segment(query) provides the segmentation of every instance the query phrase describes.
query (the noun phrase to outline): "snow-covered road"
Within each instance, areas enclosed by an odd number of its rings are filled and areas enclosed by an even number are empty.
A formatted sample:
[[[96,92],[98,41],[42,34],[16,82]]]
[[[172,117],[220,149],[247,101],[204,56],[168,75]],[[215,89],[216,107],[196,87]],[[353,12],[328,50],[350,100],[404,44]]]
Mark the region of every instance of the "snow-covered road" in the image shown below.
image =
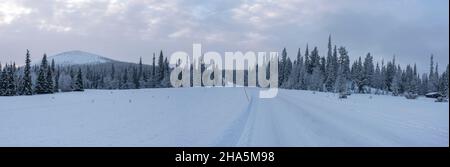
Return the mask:
[[[335,94],[318,92],[290,90],[281,90],[275,99],[258,99],[258,89],[246,88],[251,100],[246,99],[243,88],[187,88],[185,89],[154,89],[132,90],[89,90],[83,93],[77,92],[25,97],[0,97],[0,146],[444,146],[449,147],[449,112],[448,103],[436,103],[431,99],[421,98],[417,100],[408,100],[402,97],[370,95],[352,95],[347,99],[339,100]]]

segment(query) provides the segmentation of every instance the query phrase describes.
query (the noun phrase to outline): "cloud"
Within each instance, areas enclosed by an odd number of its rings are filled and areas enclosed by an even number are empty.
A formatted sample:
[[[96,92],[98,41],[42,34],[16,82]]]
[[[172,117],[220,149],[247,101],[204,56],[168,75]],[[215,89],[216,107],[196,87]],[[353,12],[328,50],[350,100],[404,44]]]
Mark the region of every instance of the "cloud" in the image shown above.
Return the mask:
[[[425,1],[417,0],[349,0],[341,1],[319,0],[236,0],[225,1],[215,0],[208,1],[198,0],[183,1],[179,0],[162,1],[154,0],[39,0],[28,0],[8,1],[0,0],[0,61],[22,61],[24,49],[31,49],[36,53],[46,52],[50,54],[71,49],[75,49],[91,51],[118,59],[130,61],[154,51],[163,49],[167,52],[183,50],[188,52],[193,43],[203,43],[205,49],[216,51],[251,50],[260,51],[278,51],[287,46],[288,53],[295,53],[299,47],[304,48],[307,42],[312,46],[318,46],[321,54],[326,53],[327,36],[332,34],[334,44],[347,46],[353,59],[371,52],[377,58],[383,57],[387,59],[396,54],[400,62],[407,63],[425,61],[431,53],[435,53],[437,61],[448,63],[448,1],[444,0]],[[423,63],[422,69],[427,69],[427,63]]]
[[[49,24],[44,20],[41,20],[39,25],[38,26],[40,30],[50,31],[61,32],[68,32],[72,30],[72,28],[68,26],[59,25]]]
[[[0,1],[0,25],[10,24],[21,17],[29,14],[32,12],[31,8],[29,8],[20,4],[8,1],[2,2],[4,1]]]
[[[174,38],[187,37],[191,31],[189,28],[184,28],[182,29],[181,29],[175,32],[168,35],[169,38]]]

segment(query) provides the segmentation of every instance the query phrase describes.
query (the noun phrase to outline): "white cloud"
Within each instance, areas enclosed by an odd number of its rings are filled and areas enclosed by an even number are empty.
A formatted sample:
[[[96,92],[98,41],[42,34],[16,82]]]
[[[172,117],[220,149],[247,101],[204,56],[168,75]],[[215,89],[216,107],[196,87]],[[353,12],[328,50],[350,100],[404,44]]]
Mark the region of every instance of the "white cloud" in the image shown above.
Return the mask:
[[[185,28],[181,29],[168,35],[168,37],[173,38],[188,37],[188,36],[191,32],[192,31],[188,28]]]
[[[42,30],[48,31],[63,32],[68,32],[72,30],[72,28],[68,26],[66,26],[51,24],[47,23],[45,20],[41,20],[39,25],[38,26],[39,29]]]
[[[374,55],[426,55],[432,52],[438,55],[448,55],[448,17],[448,1],[430,3],[426,1],[411,0],[405,1],[379,0],[347,0],[336,2],[328,0],[242,0],[220,1],[194,1],[172,0],[167,1],[147,0],[0,0],[0,43],[15,43],[18,51],[23,47],[32,46],[43,49],[52,48],[60,49],[83,47],[111,50],[112,54],[128,52],[140,54],[151,48],[174,50],[194,42],[201,42],[210,49],[224,50],[241,49],[278,49],[284,47],[290,50],[302,47],[307,43],[323,49],[327,39],[328,34],[332,34],[335,44],[350,47],[352,55],[359,56],[370,50]],[[24,42],[23,38],[31,36],[37,41],[43,37],[49,39],[47,43],[28,41]],[[22,53],[2,53],[6,55],[19,55]],[[413,37],[421,40],[411,40]]]
[[[8,1],[2,2],[4,1],[0,1],[0,25],[5,24],[10,24],[17,19],[25,15],[27,15],[31,13],[32,11],[32,9],[19,4],[13,3],[15,2]]]
[[[232,10],[232,17],[235,21],[250,25],[260,29],[269,28],[278,25],[294,24],[295,25],[303,25],[308,24],[313,21],[319,19],[323,16],[330,13],[334,12],[339,7],[338,3],[334,3],[337,5],[332,5],[328,0],[328,3],[321,0],[316,0],[312,1],[308,0],[276,0],[278,1],[270,0],[251,0],[244,3],[233,9]]]
[[[112,0],[108,2],[107,8],[105,14],[108,16],[116,14],[121,14],[127,10],[128,4],[129,1],[122,1],[116,0]]]

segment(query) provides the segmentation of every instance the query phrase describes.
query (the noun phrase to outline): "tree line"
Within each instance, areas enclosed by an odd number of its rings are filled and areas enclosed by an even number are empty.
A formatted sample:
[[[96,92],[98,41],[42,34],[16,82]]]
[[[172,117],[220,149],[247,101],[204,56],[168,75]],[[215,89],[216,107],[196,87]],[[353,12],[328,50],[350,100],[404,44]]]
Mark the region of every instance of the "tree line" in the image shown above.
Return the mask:
[[[356,93],[366,93],[399,95],[410,94],[424,95],[431,92],[438,92],[448,98],[448,89],[449,67],[441,74],[438,70],[438,64],[434,62],[434,55],[430,56],[430,73],[419,74],[416,65],[408,65],[404,68],[397,64],[395,56],[389,61],[375,62],[370,53],[351,62],[347,49],[341,46],[332,45],[331,35],[328,40],[328,49],[325,56],[320,56],[317,46],[310,51],[307,44],[305,51],[298,50],[293,62],[284,47],[278,62],[279,79],[279,88],[331,92],[343,94]],[[25,66],[17,68],[15,63],[6,64],[4,67],[0,66],[1,73],[0,78],[0,96],[29,95],[73,91],[82,91],[86,89],[129,89],[152,88],[171,88],[170,77],[171,68],[167,59],[161,50],[158,57],[153,52],[152,65],[144,65],[141,57],[138,63],[130,63],[114,62],[98,64],[94,64],[59,66],[52,59],[50,64],[45,53],[40,64],[31,66],[30,53],[28,49],[25,58]],[[207,68],[202,61],[199,68],[203,71]],[[249,71],[244,71],[246,77]],[[256,66],[256,74],[259,68]],[[244,81],[248,83],[248,78]]]
[[[387,62],[374,62],[372,54],[368,53],[364,58],[360,57],[350,65],[350,60],[347,49],[342,46],[337,48],[336,45],[332,46],[331,39],[331,35],[328,40],[328,51],[326,56],[320,56],[316,46],[310,53],[308,44],[303,55],[299,48],[296,59],[292,62],[287,55],[286,49],[283,49],[279,63],[279,84],[280,88],[307,90],[343,93],[367,93],[400,95],[405,94],[411,94],[424,95],[431,92],[437,92],[448,97],[448,87],[449,69],[448,64],[445,72],[441,74],[438,71],[438,64],[434,62],[434,55],[430,56],[430,69],[429,73],[419,74],[416,64],[412,65],[408,64],[405,69],[396,63],[395,55],[392,60]]]
[[[30,95],[37,94],[49,94],[58,92],[79,91],[86,89],[128,89],[151,88],[161,88],[170,87],[170,69],[167,57],[165,59],[161,50],[159,57],[158,61],[153,53],[153,65],[144,65],[141,58],[138,64],[130,63],[114,62],[101,64],[71,65],[60,66],[55,64],[54,60],[49,61],[46,54],[43,55],[40,65],[31,65],[30,54],[28,49],[25,58],[25,65],[22,67],[17,67],[15,63],[5,64],[3,68],[0,62],[0,96]]]

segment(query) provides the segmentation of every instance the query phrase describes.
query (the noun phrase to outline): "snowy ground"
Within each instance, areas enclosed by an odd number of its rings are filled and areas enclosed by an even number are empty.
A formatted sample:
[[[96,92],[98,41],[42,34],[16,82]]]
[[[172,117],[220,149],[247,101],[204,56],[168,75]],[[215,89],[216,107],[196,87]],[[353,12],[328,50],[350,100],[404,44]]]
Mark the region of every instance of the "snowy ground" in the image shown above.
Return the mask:
[[[416,100],[408,100],[403,97],[368,95],[351,95],[348,99],[340,100],[333,94],[307,91],[281,90],[275,99],[257,99],[258,89],[247,89],[251,100],[246,99],[243,88],[186,88],[184,89],[152,89],[130,90],[89,90],[85,92],[77,92],[30,96],[10,97],[0,97],[0,146],[444,146],[449,147],[449,110],[448,103],[435,103],[432,99],[420,98]]]

